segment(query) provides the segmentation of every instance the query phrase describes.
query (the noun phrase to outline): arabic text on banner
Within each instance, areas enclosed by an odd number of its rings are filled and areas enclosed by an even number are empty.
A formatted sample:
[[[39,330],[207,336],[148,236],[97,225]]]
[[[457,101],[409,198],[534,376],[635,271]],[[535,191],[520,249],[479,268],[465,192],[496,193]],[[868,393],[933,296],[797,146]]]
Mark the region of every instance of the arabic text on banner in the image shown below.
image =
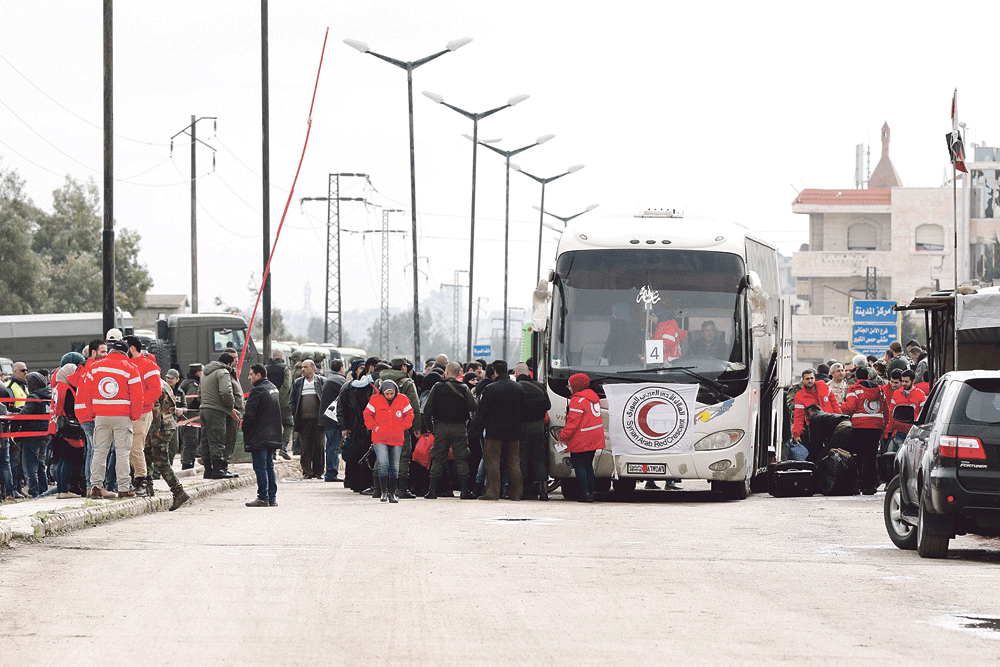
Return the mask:
[[[638,384],[605,384],[603,388],[607,396],[609,409],[609,446],[613,454],[686,453],[693,451],[694,443],[694,421],[698,384],[674,384],[642,383]]]

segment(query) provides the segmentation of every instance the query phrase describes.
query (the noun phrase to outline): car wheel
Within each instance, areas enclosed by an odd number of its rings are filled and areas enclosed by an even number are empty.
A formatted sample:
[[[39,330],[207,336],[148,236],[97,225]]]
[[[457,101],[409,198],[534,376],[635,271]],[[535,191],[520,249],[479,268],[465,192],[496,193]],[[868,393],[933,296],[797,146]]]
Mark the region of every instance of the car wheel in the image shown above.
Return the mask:
[[[728,500],[742,500],[747,498],[751,494],[750,485],[750,479],[739,481],[711,481],[711,487],[713,492],[721,493],[724,498]]]
[[[943,558],[947,557],[948,549],[950,538],[945,535],[939,535],[928,532],[925,517],[925,503],[921,499],[918,517],[916,548],[919,555],[924,558]]]
[[[890,481],[886,490],[884,505],[884,520],[886,529],[893,544],[901,549],[912,550],[916,548],[917,532],[913,527],[902,520],[902,511],[901,484],[900,477],[896,476]]]

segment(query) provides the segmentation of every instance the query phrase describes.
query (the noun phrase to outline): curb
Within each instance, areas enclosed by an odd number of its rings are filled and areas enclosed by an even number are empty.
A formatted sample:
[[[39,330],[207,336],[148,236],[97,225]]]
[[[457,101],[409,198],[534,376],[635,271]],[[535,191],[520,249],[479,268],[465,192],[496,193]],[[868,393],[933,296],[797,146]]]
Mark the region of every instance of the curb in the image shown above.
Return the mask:
[[[45,536],[65,531],[165,510],[172,504],[172,494],[161,492],[151,498],[147,497],[102,501],[100,505],[52,512],[40,517],[35,516],[18,518],[0,522],[0,547],[8,546],[15,540],[30,542],[40,540]],[[256,477],[251,470],[249,475],[245,474],[233,479],[213,480],[198,485],[184,488],[193,500],[207,496],[256,484]],[[276,478],[281,479],[293,476],[301,472],[297,461],[274,462]],[[194,471],[186,471],[185,477],[194,476]]]

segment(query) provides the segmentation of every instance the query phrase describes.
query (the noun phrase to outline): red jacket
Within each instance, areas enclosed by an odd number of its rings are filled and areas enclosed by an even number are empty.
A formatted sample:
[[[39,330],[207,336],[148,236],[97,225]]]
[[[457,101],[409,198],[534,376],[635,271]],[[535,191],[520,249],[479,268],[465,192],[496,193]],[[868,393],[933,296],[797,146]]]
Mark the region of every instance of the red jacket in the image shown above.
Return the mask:
[[[77,403],[83,403],[85,412],[95,416],[126,416],[135,421],[142,416],[143,400],[142,379],[137,369],[125,355],[119,352],[112,352],[102,359],[87,364],[87,372],[81,384]]]
[[[885,432],[886,437],[890,436],[893,432],[908,433],[913,424],[907,424],[895,422],[891,417],[891,413],[896,406],[903,405],[910,405],[914,406],[914,421],[918,418],[923,407],[926,401],[926,395],[918,389],[912,387],[908,394],[904,389],[900,388],[894,393],[889,406],[889,422]]]
[[[142,377],[142,383],[143,397],[142,410],[143,414],[151,412],[154,404],[159,400],[161,393],[161,384],[160,369],[154,358],[147,355],[141,355],[132,359],[132,361]]]
[[[70,379],[76,386],[74,410],[77,418],[81,423],[94,421],[94,416],[90,409],[89,403],[85,403],[81,396],[83,389],[84,383],[91,381],[88,370],[91,365],[89,361],[79,366],[77,370]]]
[[[663,361],[675,359],[680,357],[679,344],[684,341],[688,333],[687,331],[680,328],[675,320],[671,319],[659,323],[654,334],[654,339],[659,339],[663,340]]]
[[[575,453],[598,450],[605,448],[605,438],[598,395],[593,390],[588,388],[573,394],[569,402],[565,427],[560,431],[559,438],[561,442],[565,443],[569,452]]]
[[[869,380],[865,380],[852,385],[847,391],[844,402],[841,407],[843,415],[851,415],[851,423],[854,428],[884,430],[888,416],[888,410],[884,395],[879,386]]]
[[[377,392],[372,396],[364,413],[365,426],[371,431],[373,443],[379,443],[394,446],[402,446],[404,442],[404,433],[412,425],[414,416],[412,408],[408,397],[401,392],[398,392],[390,405],[383,394]]]
[[[794,438],[800,438],[805,425],[805,408],[813,404],[819,405],[821,411],[840,415],[841,410],[837,398],[829,389],[825,382],[817,380],[811,390],[803,386],[799,389],[794,398],[794,416],[792,434]]]

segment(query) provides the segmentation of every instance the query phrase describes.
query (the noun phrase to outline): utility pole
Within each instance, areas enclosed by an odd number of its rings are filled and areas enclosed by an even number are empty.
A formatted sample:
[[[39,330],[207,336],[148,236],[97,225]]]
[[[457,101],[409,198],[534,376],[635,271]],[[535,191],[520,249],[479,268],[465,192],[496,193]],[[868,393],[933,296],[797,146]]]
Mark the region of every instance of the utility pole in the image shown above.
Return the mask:
[[[300,204],[307,201],[326,201],[328,205],[326,263],[326,292],[324,318],[324,343],[331,343],[331,337],[335,334],[338,347],[343,345],[341,275],[341,260],[340,243],[341,239],[340,208],[340,201],[359,201],[368,204],[365,198],[340,197],[340,177],[358,177],[368,180],[368,175],[361,173],[330,173],[328,177],[328,197],[300,197]]]
[[[269,112],[268,51],[268,0],[261,0],[261,62],[262,80],[261,84],[262,94],[262,217],[263,259],[262,272],[266,272],[262,297],[264,313],[262,322],[263,358],[265,362],[271,358],[271,276],[268,267],[271,252],[270,225],[269,170]]]
[[[215,167],[215,148],[196,137],[196,124],[202,120],[213,120],[213,133],[217,127],[217,117],[203,117],[197,118],[192,114],[190,124],[170,138],[170,151],[172,156],[174,138],[185,133],[190,135],[191,197],[190,207],[191,225],[191,305],[192,314],[198,312],[197,246],[197,217],[196,212],[197,206],[196,183],[196,144],[200,143],[213,151],[213,172]]]
[[[104,166],[103,170],[104,186],[102,269],[102,304],[104,333],[114,327],[115,304],[114,293],[115,277],[114,254],[113,177],[113,6],[112,0],[103,0],[103,80]]]
[[[383,209],[382,214],[382,228],[378,230],[364,230],[364,233],[382,233],[381,291],[380,332],[380,350],[382,354],[389,355],[389,323],[388,300],[389,289],[388,258],[388,240],[390,234],[406,234],[406,230],[388,230],[388,213],[399,212],[405,212],[401,209]]]
[[[469,272],[466,270],[457,269],[454,273],[454,283],[450,284],[441,284],[441,288],[448,287],[453,288],[453,338],[455,346],[454,351],[456,361],[460,357],[460,333],[461,290],[467,286],[460,284],[460,274]]]

